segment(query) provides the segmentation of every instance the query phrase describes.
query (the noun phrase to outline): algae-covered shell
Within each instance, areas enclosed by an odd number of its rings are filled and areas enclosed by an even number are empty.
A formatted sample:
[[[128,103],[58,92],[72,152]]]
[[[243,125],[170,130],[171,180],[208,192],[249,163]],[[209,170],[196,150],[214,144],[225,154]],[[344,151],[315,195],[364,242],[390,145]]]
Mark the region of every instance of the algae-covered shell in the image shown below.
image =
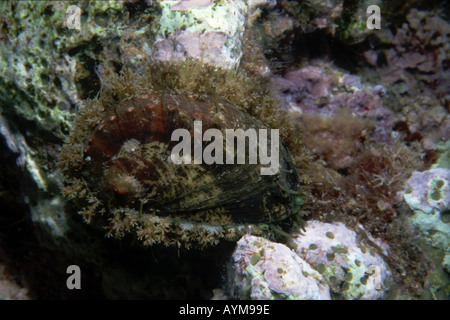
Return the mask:
[[[151,91],[107,105],[95,102],[75,120],[73,133],[64,146],[60,156],[60,167],[65,178],[63,192],[82,207],[80,212],[87,222],[107,218],[108,235],[119,238],[132,232],[147,245],[162,243],[169,245],[202,246],[215,243],[221,238],[233,238],[262,223],[270,223],[285,219],[295,211],[295,192],[299,187],[299,176],[288,151],[280,142],[279,147],[279,172],[273,175],[261,175],[261,163],[249,164],[247,152],[245,164],[216,164],[176,164],[172,161],[171,152],[178,141],[171,141],[172,133],[177,129],[187,129],[194,145],[194,121],[201,121],[203,133],[209,129],[218,129],[225,135],[226,129],[269,129],[261,121],[236,106],[207,97],[202,99],[184,94],[168,93],[161,91]]]

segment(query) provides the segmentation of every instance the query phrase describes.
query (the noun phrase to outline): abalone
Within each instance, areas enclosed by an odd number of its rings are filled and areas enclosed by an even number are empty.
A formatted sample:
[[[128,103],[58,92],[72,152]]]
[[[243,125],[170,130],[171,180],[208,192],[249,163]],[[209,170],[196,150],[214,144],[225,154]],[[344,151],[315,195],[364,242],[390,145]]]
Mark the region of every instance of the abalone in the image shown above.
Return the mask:
[[[171,152],[178,141],[172,141],[171,136],[174,130],[182,128],[188,130],[194,137],[194,121],[201,121],[204,130],[217,129],[225,133],[225,129],[268,129],[267,125],[238,106],[215,97],[190,95],[174,90],[149,90],[121,99],[101,99],[94,101],[80,113],[74,123],[74,129],[62,149],[59,165],[64,175],[63,192],[81,208],[79,212],[87,222],[103,220],[108,236],[119,238],[131,234],[146,245],[159,243],[189,247],[194,246],[201,247],[216,243],[222,238],[233,239],[246,232],[262,232],[260,225],[279,222],[296,213],[300,179],[289,151],[281,142],[279,149],[279,171],[273,175],[261,175],[261,163],[227,164],[175,164],[171,159]]]

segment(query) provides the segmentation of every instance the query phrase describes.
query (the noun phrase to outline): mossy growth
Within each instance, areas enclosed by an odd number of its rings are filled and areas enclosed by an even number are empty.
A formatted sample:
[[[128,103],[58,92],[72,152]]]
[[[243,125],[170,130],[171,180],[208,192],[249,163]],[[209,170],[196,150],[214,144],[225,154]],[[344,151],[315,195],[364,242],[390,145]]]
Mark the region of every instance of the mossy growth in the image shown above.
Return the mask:
[[[85,221],[106,228],[108,235],[119,239],[131,234],[145,245],[162,244],[183,247],[203,247],[218,243],[220,239],[234,240],[244,233],[249,232],[257,234],[271,233],[258,225],[232,225],[230,216],[221,212],[222,208],[212,211],[202,211],[195,215],[197,220],[184,221],[167,219],[151,209],[151,201],[133,196],[132,206],[118,205],[116,200],[106,201],[107,196],[102,191],[106,181],[93,181],[91,164],[86,164],[85,152],[93,133],[105,124],[104,120],[110,118],[115,106],[122,102],[153,93],[160,93],[186,96],[197,101],[213,101],[230,104],[261,122],[270,128],[279,129],[280,140],[292,153],[295,166],[302,168],[310,160],[300,137],[300,130],[279,107],[278,101],[271,95],[265,80],[245,73],[206,66],[191,59],[180,63],[167,62],[142,66],[138,72],[126,69],[122,70],[121,75],[113,75],[103,82],[101,91],[98,98],[86,101],[86,105],[75,120],[71,134],[67,139],[60,155],[59,167],[64,177],[63,193],[69,198],[73,199]],[[142,188],[136,181],[137,176],[122,176],[123,180],[109,179],[121,191],[132,191],[138,194]],[[192,175],[183,169],[177,173],[199,184],[208,182],[213,173],[199,171]],[[147,150],[148,145],[128,143],[126,147],[141,148],[139,152]],[[171,178],[182,179],[174,174],[170,176],[164,176],[162,183]],[[179,190],[177,179],[173,188],[167,192]],[[302,195],[306,190],[287,190]],[[208,192],[217,192],[221,189],[212,187]],[[102,172],[114,172],[112,168],[107,168]],[[301,183],[303,175],[299,170]]]
[[[401,140],[382,143],[373,138],[376,128],[373,123],[365,119],[360,119],[345,111],[339,111],[326,118],[313,115],[303,115],[298,119],[302,124],[304,142],[311,151],[313,160],[306,172],[311,175],[311,196],[305,204],[311,207],[309,218],[328,222],[341,221],[351,227],[360,222],[370,234],[387,242],[390,247],[390,255],[386,259],[393,270],[399,270],[393,275],[399,283],[416,293],[424,286],[424,280],[430,267],[429,261],[422,256],[415,243],[411,242],[412,230],[408,229],[407,213],[398,194],[403,190],[405,182],[414,171],[424,168],[424,159],[420,158],[421,151],[420,146],[413,144],[407,145]],[[440,197],[436,192],[429,197]],[[363,252],[371,253],[361,246]],[[441,183],[436,181],[435,185],[439,187]]]

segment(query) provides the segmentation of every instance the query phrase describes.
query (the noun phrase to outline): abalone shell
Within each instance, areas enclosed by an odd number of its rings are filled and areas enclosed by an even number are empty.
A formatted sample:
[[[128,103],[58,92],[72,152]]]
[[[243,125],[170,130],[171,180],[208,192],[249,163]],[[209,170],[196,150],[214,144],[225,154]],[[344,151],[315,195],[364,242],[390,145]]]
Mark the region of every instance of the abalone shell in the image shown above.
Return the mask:
[[[170,158],[171,150],[179,141],[170,141],[174,129],[185,128],[194,137],[194,121],[202,121],[203,132],[213,127],[223,132],[227,129],[269,129],[259,120],[233,105],[210,98],[201,100],[182,94],[153,92],[121,101],[113,105],[98,107],[95,124],[86,128],[87,116],[74,124],[82,127],[87,141],[81,141],[83,157],[77,161],[67,161],[74,149],[66,146],[62,153],[63,171],[66,177],[65,193],[74,198],[83,199],[84,209],[80,211],[88,222],[100,212],[109,222],[109,235],[121,237],[128,233],[136,232],[138,238],[146,244],[160,243],[181,245],[194,241],[201,243],[216,243],[221,236],[231,238],[249,226],[280,221],[294,213],[294,202],[299,185],[299,177],[288,150],[280,143],[279,172],[274,175],[260,175],[261,164],[199,164],[174,164]]]

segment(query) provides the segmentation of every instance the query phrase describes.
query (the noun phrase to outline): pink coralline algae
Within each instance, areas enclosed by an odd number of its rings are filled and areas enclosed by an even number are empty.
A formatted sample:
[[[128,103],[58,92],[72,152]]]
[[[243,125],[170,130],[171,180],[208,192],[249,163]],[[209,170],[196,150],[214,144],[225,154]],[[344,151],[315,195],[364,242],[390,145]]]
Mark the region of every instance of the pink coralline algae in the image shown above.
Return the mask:
[[[264,238],[250,235],[245,235],[238,242],[232,257],[232,263],[229,271],[229,285],[232,297],[243,299],[269,300],[331,300],[329,287],[320,273],[312,268],[307,262],[302,259],[292,250],[283,244],[272,242]]]
[[[272,80],[274,87],[280,91],[279,97],[281,98],[285,109],[298,111],[326,116],[331,114],[339,108],[342,107],[354,114],[361,117],[365,116],[372,117],[379,116],[380,109],[383,109],[381,98],[385,93],[385,89],[380,85],[373,87],[362,87],[359,76],[348,74],[340,74],[337,70],[333,70],[330,66],[308,66],[297,70],[288,72],[282,77],[276,77]],[[388,110],[381,110],[384,112],[388,112]]]
[[[408,93],[412,95],[421,93],[428,95],[436,94],[440,98],[450,94],[450,74],[448,67],[450,60],[450,24],[438,16],[413,9],[407,16],[407,21],[396,31],[395,35],[389,34],[386,41],[393,46],[387,49],[366,51],[364,55],[369,63],[375,67],[380,77],[389,84],[394,84],[400,94]]]
[[[272,82],[273,86],[278,93],[278,97],[281,99],[283,108],[290,111],[297,111],[303,114],[319,115],[325,117],[332,116],[335,112],[343,109],[347,111],[351,114],[359,118],[366,118],[376,121],[377,127],[377,133],[379,141],[388,141],[390,138],[390,129],[395,121],[396,117],[394,113],[383,105],[382,98],[386,92],[385,88],[381,85],[373,86],[363,86],[359,77],[355,75],[343,73],[328,65],[309,66],[286,73],[283,77],[273,77]]]
[[[362,226],[355,226],[354,230],[349,228],[342,223],[326,223],[314,221],[309,221],[302,233],[289,240],[289,246],[293,248],[297,255],[308,263],[324,277],[325,282],[329,284],[331,292],[335,293],[340,299],[352,299],[370,300],[382,298],[390,285],[391,273],[383,258],[387,253],[388,246],[366,232]]]
[[[225,33],[218,31],[207,31],[203,33],[199,30],[194,31],[177,31],[167,36],[166,39],[156,41],[154,45],[155,49],[154,59],[159,61],[174,60],[176,61],[183,60],[190,57],[201,58],[214,65],[219,65],[226,60],[226,53],[223,49],[227,40]]]

